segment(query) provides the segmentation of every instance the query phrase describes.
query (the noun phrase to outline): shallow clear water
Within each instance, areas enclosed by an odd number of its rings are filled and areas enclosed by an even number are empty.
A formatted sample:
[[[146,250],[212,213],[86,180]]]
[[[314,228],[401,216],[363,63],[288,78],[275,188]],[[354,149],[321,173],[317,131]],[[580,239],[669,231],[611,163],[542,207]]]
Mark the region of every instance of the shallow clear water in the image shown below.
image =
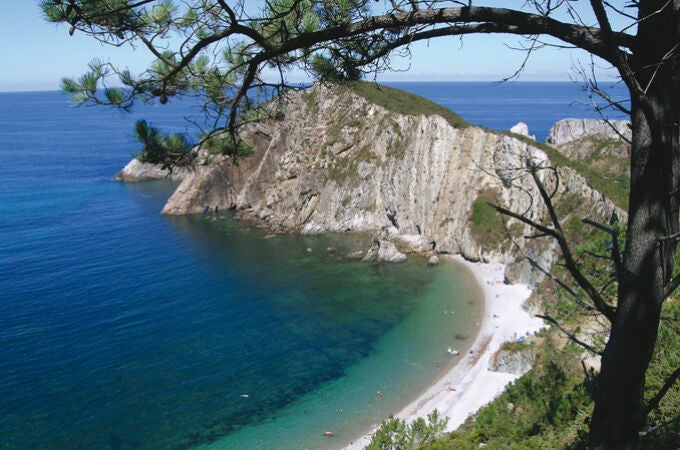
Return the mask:
[[[344,253],[367,247],[363,236],[269,236],[247,224],[226,218],[164,217],[158,213],[174,186],[165,182],[123,184],[111,178],[139,148],[132,138],[133,121],[143,116],[166,131],[183,131],[183,117],[195,112],[188,102],[140,109],[130,116],[99,108],[70,109],[67,98],[57,93],[0,93],[0,446],[7,448],[180,448],[208,444],[220,448],[336,448],[406,404],[451,362],[445,347],[464,345],[462,338],[474,335],[476,290],[468,277],[452,264],[430,269],[417,257],[401,265],[365,264],[344,259]],[[532,111],[531,93],[541,92],[545,117],[574,115],[564,111],[577,92],[572,85],[537,86],[532,83],[515,84],[521,92],[475,95],[483,92],[461,83],[431,86],[417,83],[400,86],[453,106],[468,120],[492,127],[498,115],[514,124]],[[546,118],[531,130],[550,128]],[[495,102],[498,106],[487,110],[479,105]],[[327,429],[337,436],[329,439],[321,435]]]
[[[462,268],[446,262],[436,268],[427,268],[424,261],[420,260],[411,265],[390,266],[374,265],[370,270],[379,272],[381,277],[390,277],[386,285],[372,281],[370,286],[344,286],[332,304],[335,317],[341,317],[338,327],[332,334],[349,333],[356,342],[351,344],[355,351],[363,346],[363,333],[357,329],[359,317],[369,314],[374,327],[384,330],[366,357],[342,370],[342,376],[332,379],[300,397],[263,423],[250,425],[210,446],[214,449],[270,448],[274,442],[278,448],[337,448],[359,437],[390,414],[395,414],[456,360],[446,352],[447,346],[464,349],[474,335],[480,312],[478,288]],[[384,289],[398,280],[400,286],[412,283],[420,278],[424,283],[412,291],[399,294],[404,302],[386,299]],[[278,394],[276,379],[272,384],[249,394],[248,402]],[[341,361],[349,349],[327,346],[324,353],[339,356]],[[393,327],[385,328],[389,316],[397,317],[405,314]],[[302,359],[298,361],[300,371],[309,370],[308,360]],[[352,264],[339,271],[363,269]],[[330,430],[335,436],[330,439],[322,434]],[[345,275],[338,275],[339,284],[344,284]],[[339,261],[332,265],[334,273],[338,270]],[[376,301],[385,309],[378,311]],[[373,311],[381,315],[373,317]]]

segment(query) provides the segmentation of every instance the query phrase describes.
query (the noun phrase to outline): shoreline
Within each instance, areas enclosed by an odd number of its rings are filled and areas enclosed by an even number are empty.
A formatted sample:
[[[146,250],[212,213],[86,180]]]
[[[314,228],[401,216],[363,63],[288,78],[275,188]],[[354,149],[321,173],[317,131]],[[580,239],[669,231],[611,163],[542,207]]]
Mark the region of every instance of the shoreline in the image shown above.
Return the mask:
[[[521,308],[523,304],[529,297],[532,291],[526,286],[521,284],[509,285],[503,283],[505,266],[499,263],[472,263],[457,255],[449,258],[469,270],[480,286],[483,296],[483,314],[478,333],[471,346],[472,353],[461,354],[456,364],[446,373],[395,416],[409,423],[419,417],[425,417],[436,408],[442,417],[449,417],[445,432],[453,431],[462,425],[468,417],[490,402],[503,392],[507,384],[517,379],[520,375],[498,372],[493,372],[488,369],[490,360],[505,341],[509,341],[528,332],[532,334],[545,326],[541,319],[535,318]],[[375,429],[343,448],[347,450],[360,450],[370,443],[371,436]]]

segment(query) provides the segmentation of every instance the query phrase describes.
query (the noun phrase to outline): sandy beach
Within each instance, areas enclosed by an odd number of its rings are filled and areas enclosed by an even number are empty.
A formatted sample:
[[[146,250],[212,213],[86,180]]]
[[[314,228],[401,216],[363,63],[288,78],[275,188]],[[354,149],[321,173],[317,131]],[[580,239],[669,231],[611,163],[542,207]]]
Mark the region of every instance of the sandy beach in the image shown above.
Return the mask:
[[[489,361],[505,341],[510,341],[528,333],[533,334],[544,326],[543,321],[532,316],[521,308],[531,292],[526,285],[508,285],[503,283],[504,275],[504,266],[500,264],[471,263],[456,255],[452,259],[466,267],[472,272],[483,290],[484,298],[484,313],[478,334],[471,348],[472,353],[460,354],[458,363],[447,373],[396,416],[410,422],[419,417],[424,417],[436,408],[441,415],[449,418],[447,431],[452,431],[459,427],[469,416],[498,396],[509,382],[516,380],[518,375],[489,371]],[[370,434],[356,441],[345,450],[361,449],[370,442]]]

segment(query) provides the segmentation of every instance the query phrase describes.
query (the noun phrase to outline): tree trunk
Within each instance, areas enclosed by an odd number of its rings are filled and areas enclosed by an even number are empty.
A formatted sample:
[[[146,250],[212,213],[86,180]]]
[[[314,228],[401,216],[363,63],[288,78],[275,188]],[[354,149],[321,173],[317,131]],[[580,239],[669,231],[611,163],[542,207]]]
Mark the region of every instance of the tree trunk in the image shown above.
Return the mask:
[[[633,145],[634,158],[644,152],[646,163],[635,184],[635,195],[632,181],[626,248],[624,254],[624,273],[619,274],[618,303],[616,316],[602,360],[600,376],[595,401],[596,405],[591,424],[591,443],[594,448],[611,449],[627,449],[636,447],[638,433],[645,424],[643,398],[645,375],[655,346],[664,289],[669,280],[673,265],[674,245],[670,242],[660,245],[663,238],[677,232],[677,207],[671,209],[669,203],[671,162],[669,158],[673,145],[662,148],[654,145],[649,135],[641,137],[637,132]],[[635,130],[639,130],[640,112],[633,114]]]
[[[629,218],[624,255],[624,273],[619,274],[618,299],[616,315],[601,362],[601,368],[595,400],[595,408],[590,426],[590,446],[597,449],[632,449],[637,445],[639,433],[645,425],[647,413],[644,402],[645,375],[655,347],[665,288],[671,279],[676,242],[668,237],[678,232],[678,194],[680,190],[680,142],[678,136],[678,96],[677,63],[673,61],[659,64],[675,41],[677,19],[674,14],[663,13],[639,26],[638,35],[641,52],[630,59],[630,66],[640,86],[648,87],[644,96],[636,96],[631,84],[633,140],[631,154],[631,187],[629,203]],[[648,13],[641,9],[641,17]]]

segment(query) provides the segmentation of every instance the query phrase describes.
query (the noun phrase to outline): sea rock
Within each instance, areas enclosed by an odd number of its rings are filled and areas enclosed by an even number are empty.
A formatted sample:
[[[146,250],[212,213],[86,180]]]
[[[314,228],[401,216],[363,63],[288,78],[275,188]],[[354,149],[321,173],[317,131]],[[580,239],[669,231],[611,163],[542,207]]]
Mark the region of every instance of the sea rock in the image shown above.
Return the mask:
[[[199,213],[204,211],[206,206],[212,208],[217,207],[222,210],[228,209],[233,207],[233,191],[230,189],[231,185],[231,179],[225,167],[225,162],[210,165],[196,166],[192,172],[183,179],[173,195],[181,195],[188,200],[179,210],[173,208],[172,203],[167,203],[161,213],[168,214],[176,214],[181,211],[182,212]],[[216,190],[214,186],[221,186]]]
[[[558,121],[552,126],[545,143],[553,145],[560,145],[589,136],[598,135],[609,138],[631,140],[632,132],[629,121],[612,120],[608,122],[604,120],[590,119],[578,119],[571,118]]]
[[[165,179],[173,181],[181,181],[191,174],[191,167],[176,167],[171,170],[163,168],[161,164],[155,164],[142,162],[134,158],[120,171],[114,175],[115,178],[126,182],[136,182]]]
[[[435,266],[439,264],[439,259],[437,255],[432,255],[428,260],[428,265],[431,266]]]
[[[510,128],[510,132],[516,134],[528,137],[535,140],[535,136],[529,134],[529,129],[527,124],[523,122],[520,122]]]
[[[567,119],[557,123],[553,126],[549,140],[556,141],[552,145],[562,154],[571,160],[580,161],[586,161],[590,168],[609,178],[617,178],[628,175],[629,167],[631,130],[627,121],[614,121],[609,124],[603,121],[576,119]]]
[[[403,262],[407,260],[407,256],[399,251],[394,244],[389,238],[388,233],[384,230],[373,237],[371,246],[362,260],[366,262]]]
[[[364,255],[364,252],[360,250],[359,250],[347,254],[345,257],[346,259],[355,260],[359,260],[363,259]]]

